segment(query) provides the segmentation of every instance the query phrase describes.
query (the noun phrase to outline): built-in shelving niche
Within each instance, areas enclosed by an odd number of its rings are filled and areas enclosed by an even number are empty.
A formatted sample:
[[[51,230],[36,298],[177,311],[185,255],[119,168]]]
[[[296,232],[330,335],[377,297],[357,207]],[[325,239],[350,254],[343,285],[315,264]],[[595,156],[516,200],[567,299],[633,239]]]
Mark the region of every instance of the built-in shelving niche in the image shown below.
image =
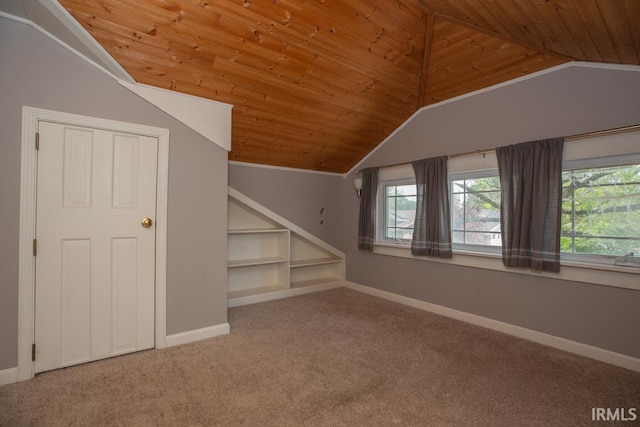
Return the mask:
[[[228,208],[228,298],[230,307],[254,303],[338,287],[342,285],[344,278],[345,265],[343,253],[235,190],[229,187]]]

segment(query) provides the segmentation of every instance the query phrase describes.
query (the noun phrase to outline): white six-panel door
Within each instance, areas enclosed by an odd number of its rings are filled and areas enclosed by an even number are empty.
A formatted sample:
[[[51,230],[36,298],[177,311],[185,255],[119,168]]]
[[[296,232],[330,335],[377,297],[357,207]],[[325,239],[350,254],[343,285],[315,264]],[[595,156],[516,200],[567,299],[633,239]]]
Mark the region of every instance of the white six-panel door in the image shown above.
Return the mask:
[[[155,138],[39,121],[40,146],[38,154],[36,234],[37,241],[35,303],[35,340],[36,348],[35,373],[154,347],[155,225],[144,228],[140,222],[145,218],[155,220],[158,140]]]

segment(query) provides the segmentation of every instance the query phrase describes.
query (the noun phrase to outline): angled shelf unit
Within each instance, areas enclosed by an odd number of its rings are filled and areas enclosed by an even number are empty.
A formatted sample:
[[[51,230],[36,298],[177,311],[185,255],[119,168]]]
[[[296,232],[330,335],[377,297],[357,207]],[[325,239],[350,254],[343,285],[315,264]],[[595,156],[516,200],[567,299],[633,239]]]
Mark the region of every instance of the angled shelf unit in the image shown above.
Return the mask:
[[[338,256],[331,253],[294,233],[291,236],[290,288],[300,288],[317,284],[338,281],[344,278],[343,272],[344,260]]]
[[[264,293],[285,290],[289,288],[289,249],[290,231],[261,214],[248,210],[246,206],[230,197],[228,205],[228,299],[243,298]]]
[[[344,254],[341,252],[233,189],[229,187],[228,220],[228,298],[230,307],[281,298],[341,286],[344,279]]]

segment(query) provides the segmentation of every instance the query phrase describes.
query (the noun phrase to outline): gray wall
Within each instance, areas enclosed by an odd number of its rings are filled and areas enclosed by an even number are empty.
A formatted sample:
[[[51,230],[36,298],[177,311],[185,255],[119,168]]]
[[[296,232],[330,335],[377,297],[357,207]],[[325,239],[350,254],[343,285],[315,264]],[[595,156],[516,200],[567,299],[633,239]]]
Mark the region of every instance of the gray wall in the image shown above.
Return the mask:
[[[343,237],[344,211],[342,193],[345,180],[343,176],[249,166],[242,164],[229,164],[229,185],[247,196],[324,241],[343,251],[344,235]],[[324,211],[320,213],[323,207]]]
[[[21,117],[23,105],[40,108],[167,128],[171,131],[169,162],[167,300],[167,334],[173,334],[227,322],[226,273],[226,223],[227,153],[177,121],[128,91],[111,79],[30,27],[0,17],[0,152],[0,370],[17,366],[18,302],[18,245],[20,174]]]
[[[573,66],[523,81],[421,111],[414,119],[409,121],[358,167],[377,166],[402,162],[408,162],[428,156],[445,155],[485,149],[537,139],[578,134],[640,123],[640,67],[627,71]]]
[[[345,191],[345,227],[348,280],[361,284],[573,340],[635,357],[640,357],[640,343],[635,332],[640,328],[640,291],[558,280],[514,273],[471,268],[366,253],[356,249],[358,201]],[[575,66],[436,107],[425,110],[393,136],[359,167],[379,166],[441,155],[465,152],[549,137],[575,134],[636,124],[640,123],[640,72],[580,67]],[[352,175],[347,178],[346,187],[352,186]]]

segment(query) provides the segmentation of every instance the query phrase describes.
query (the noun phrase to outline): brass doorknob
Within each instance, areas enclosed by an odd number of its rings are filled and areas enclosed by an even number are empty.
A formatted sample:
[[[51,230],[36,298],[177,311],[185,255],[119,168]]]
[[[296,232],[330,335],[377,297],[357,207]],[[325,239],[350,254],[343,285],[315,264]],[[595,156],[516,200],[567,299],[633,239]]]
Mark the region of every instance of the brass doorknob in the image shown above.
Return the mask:
[[[143,228],[150,228],[153,224],[153,220],[150,218],[147,217],[142,219],[141,224]]]

